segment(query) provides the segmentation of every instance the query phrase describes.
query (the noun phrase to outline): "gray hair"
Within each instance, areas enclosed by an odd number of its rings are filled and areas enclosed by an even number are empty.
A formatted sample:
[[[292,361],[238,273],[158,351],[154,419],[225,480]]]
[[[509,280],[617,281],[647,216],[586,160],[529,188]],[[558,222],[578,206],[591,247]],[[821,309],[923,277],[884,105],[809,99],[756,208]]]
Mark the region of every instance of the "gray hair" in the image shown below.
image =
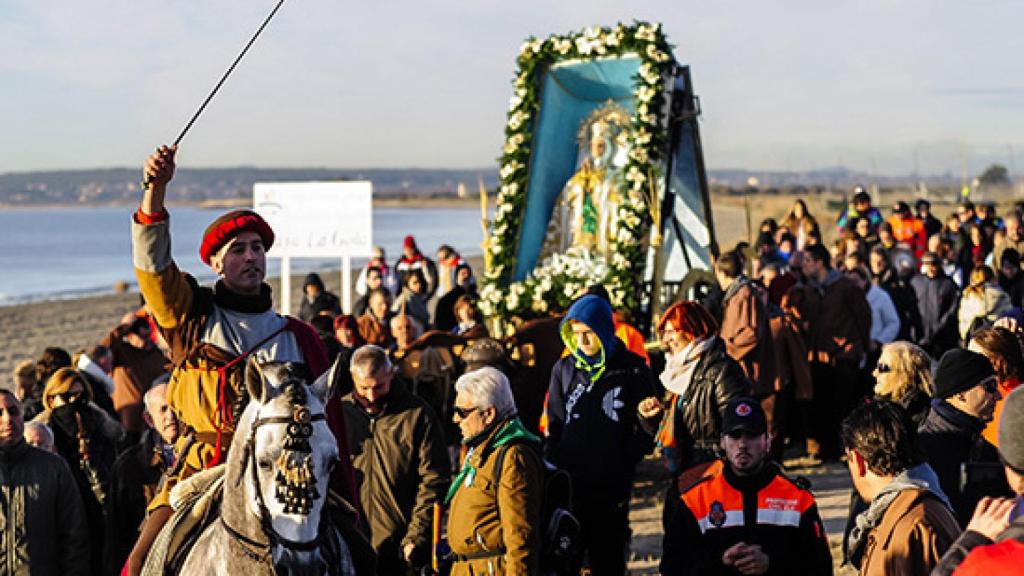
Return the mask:
[[[373,345],[364,345],[355,351],[350,361],[350,371],[357,372],[362,376],[369,376],[376,373],[382,369],[391,370],[391,363],[385,350],[379,346]]]
[[[508,379],[502,372],[492,367],[483,367],[463,375],[455,382],[455,388],[458,393],[465,394],[471,397],[476,407],[483,409],[494,406],[499,419],[515,415],[517,411]]]
[[[169,375],[165,375],[155,379],[153,384],[149,390],[144,395],[143,400],[146,411],[150,410],[152,402],[157,394],[162,394],[166,398],[166,394],[168,385]],[[165,380],[164,376],[168,376]]]
[[[414,334],[411,338],[413,341],[424,333],[423,327],[419,320],[412,316],[404,313],[401,313],[394,316],[390,319],[389,324],[394,331],[396,324],[405,320],[408,320]]]
[[[23,434],[26,435],[32,430],[36,431],[41,436],[47,440],[47,445],[53,447],[55,440],[52,430],[47,425],[41,422],[33,421],[29,421],[24,423],[24,429]]]

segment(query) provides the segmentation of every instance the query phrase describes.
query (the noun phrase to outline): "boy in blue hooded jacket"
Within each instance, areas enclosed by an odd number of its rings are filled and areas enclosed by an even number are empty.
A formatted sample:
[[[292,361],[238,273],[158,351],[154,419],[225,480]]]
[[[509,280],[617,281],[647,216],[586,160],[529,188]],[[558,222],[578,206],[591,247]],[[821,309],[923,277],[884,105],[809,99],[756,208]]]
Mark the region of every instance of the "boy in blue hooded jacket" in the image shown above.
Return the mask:
[[[630,535],[628,524],[628,505],[637,463],[652,447],[652,439],[639,424],[637,409],[641,401],[656,395],[651,373],[643,359],[630,351],[615,337],[612,310],[608,302],[597,296],[587,295],[574,302],[560,326],[560,332],[569,354],[558,361],[552,369],[546,412],[546,456],[551,463],[569,472],[572,478],[574,512],[580,521],[583,549],[588,552],[593,576],[624,574],[627,548]]]

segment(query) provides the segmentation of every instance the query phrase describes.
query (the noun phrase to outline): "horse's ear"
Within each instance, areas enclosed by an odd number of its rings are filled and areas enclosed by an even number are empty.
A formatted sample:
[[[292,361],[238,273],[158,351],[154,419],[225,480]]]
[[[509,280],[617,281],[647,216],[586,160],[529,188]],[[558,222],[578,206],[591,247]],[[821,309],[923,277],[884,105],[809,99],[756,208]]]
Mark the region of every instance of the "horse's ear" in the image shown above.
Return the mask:
[[[262,402],[263,398],[263,394],[266,387],[263,376],[255,355],[251,355],[247,360],[244,375],[244,382],[250,398],[258,400]]]
[[[328,370],[319,377],[310,385],[310,389],[321,403],[326,403],[327,399],[334,395],[336,389],[336,384],[342,371],[346,369],[341,364],[341,356],[339,355]]]

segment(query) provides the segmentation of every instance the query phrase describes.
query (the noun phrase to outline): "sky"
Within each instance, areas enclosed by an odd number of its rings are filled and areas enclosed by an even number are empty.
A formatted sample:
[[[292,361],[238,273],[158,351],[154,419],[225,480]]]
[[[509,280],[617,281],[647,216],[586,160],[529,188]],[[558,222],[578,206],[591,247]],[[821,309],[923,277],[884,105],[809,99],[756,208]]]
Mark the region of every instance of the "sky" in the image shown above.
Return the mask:
[[[960,173],[965,163],[973,174],[995,161],[1024,171],[1024,13],[1023,2],[986,0],[739,1],[557,0],[288,0],[184,141],[178,156],[182,166],[479,168],[497,164],[518,49],[524,39],[637,19],[661,22],[679,61],[688,65],[703,108],[701,131],[708,168],[805,171],[840,165],[886,175]],[[276,2],[272,0],[169,1],[165,0],[7,0],[0,7],[0,172],[135,166],[158,144],[171,142]]]

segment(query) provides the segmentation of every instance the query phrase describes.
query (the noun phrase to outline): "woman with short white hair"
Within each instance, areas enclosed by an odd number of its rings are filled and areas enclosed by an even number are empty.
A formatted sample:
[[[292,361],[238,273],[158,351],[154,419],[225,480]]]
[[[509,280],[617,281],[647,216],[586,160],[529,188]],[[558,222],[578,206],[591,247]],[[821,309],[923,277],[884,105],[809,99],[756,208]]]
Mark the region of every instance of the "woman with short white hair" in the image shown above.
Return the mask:
[[[451,573],[454,576],[476,574],[536,574],[539,568],[543,465],[540,455],[540,439],[526,429],[518,417],[509,382],[503,373],[493,367],[484,367],[464,375],[457,380],[453,419],[459,426],[467,449],[460,471],[454,480],[446,498],[449,507],[448,540],[455,558]]]

